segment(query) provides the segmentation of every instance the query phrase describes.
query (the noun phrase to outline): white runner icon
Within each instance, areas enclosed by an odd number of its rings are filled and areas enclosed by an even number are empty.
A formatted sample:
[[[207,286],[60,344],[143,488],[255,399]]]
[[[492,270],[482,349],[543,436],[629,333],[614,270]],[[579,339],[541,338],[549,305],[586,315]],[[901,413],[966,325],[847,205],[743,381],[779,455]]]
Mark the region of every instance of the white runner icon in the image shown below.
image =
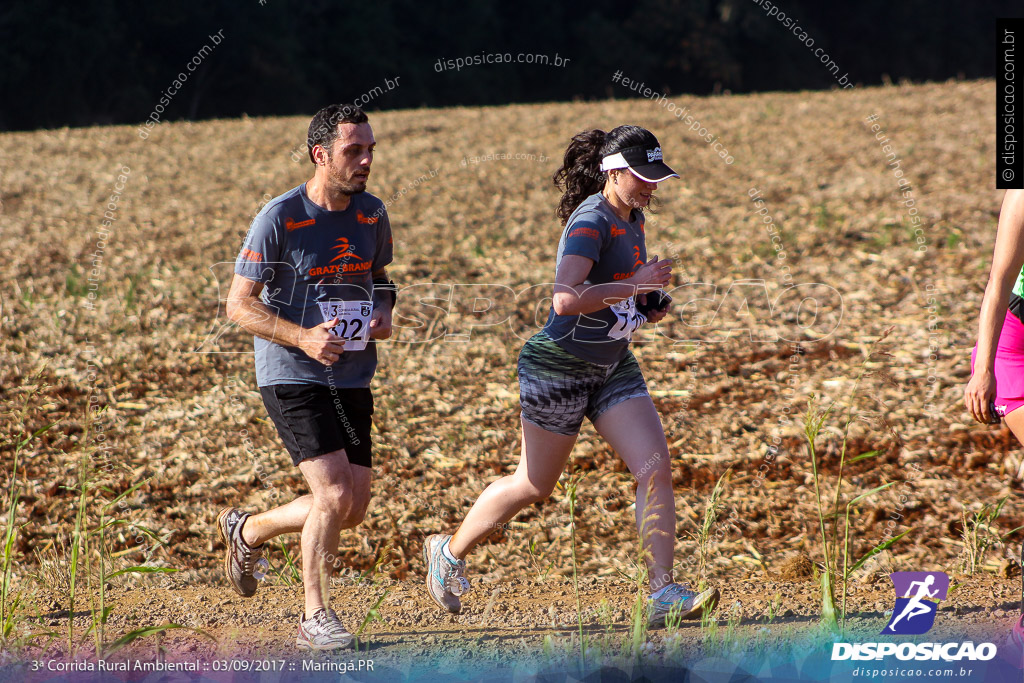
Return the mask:
[[[911,582],[907,592],[913,592],[915,586],[918,586],[917,593],[911,597],[902,613],[893,620],[889,626],[890,631],[895,632],[895,626],[899,621],[905,617],[909,620],[914,617],[930,612],[930,608],[923,604],[923,598],[928,597],[934,597],[939,592],[937,588],[932,591],[928,588],[934,583],[935,579],[934,575],[928,575],[926,579],[922,581]]]

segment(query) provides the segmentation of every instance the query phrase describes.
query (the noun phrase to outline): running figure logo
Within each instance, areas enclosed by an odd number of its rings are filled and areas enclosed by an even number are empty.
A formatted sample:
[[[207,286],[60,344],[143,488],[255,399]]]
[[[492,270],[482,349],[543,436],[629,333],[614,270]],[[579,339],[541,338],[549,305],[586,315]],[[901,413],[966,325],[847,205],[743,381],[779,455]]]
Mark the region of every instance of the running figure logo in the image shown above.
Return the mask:
[[[942,572],[895,572],[890,575],[897,597],[891,619],[881,633],[886,634],[917,635],[925,633],[933,626],[939,601],[947,599],[949,584],[948,576]]]

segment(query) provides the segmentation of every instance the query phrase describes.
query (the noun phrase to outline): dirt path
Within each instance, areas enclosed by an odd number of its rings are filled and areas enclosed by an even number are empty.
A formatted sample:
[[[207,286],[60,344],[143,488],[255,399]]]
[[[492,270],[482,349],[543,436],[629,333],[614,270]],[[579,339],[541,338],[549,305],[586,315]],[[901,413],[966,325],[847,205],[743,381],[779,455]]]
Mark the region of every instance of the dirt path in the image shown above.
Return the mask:
[[[367,621],[357,650],[334,656],[299,657],[293,643],[301,597],[300,588],[266,584],[252,599],[242,599],[221,585],[142,586],[111,591],[112,614],[108,626],[110,639],[142,626],[176,623],[189,628],[139,640],[113,657],[112,661],[154,661],[162,650],[167,661],[248,661],[284,659],[298,671],[316,671],[309,662],[354,663],[373,660],[373,674],[364,669],[360,680],[382,680],[398,671],[404,677],[425,669],[455,673],[505,671],[532,666],[542,669],[577,666],[578,628],[572,583],[556,577],[543,581],[532,578],[493,583],[478,582],[466,600],[463,615],[442,615],[417,581],[380,580],[362,585],[339,581],[332,589],[332,604],[351,631],[360,628],[369,608],[386,592],[376,620]],[[769,666],[829,650],[828,637],[820,630],[818,592],[813,581],[766,581],[754,576],[722,586],[723,598],[713,623],[686,622],[677,629],[658,629],[643,637],[640,662],[649,667],[708,664],[722,658]],[[927,639],[1003,643],[1019,607],[1018,581],[966,576],[939,609],[937,620]],[[622,668],[629,664],[630,618],[636,588],[627,580],[582,578],[580,600],[589,662]],[[893,589],[887,580],[852,586],[848,642],[877,639],[892,607]],[[30,649],[21,653],[28,660],[45,660],[63,655],[57,646],[45,650]],[[67,628],[64,615],[54,613],[43,622],[57,631]],[[80,630],[88,627],[88,614],[80,614],[75,621]]]

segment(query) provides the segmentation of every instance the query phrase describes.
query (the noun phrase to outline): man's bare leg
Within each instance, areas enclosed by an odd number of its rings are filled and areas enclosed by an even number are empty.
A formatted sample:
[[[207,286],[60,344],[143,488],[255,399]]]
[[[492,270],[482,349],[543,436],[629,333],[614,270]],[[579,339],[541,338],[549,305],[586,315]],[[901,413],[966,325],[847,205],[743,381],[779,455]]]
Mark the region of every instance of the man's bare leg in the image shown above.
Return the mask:
[[[267,511],[250,516],[245,522],[242,531],[243,539],[251,546],[257,546],[282,534],[301,532],[313,503],[313,494],[306,494],[290,502]],[[351,512],[362,511],[360,515],[351,515],[344,520],[341,529],[353,528],[361,522],[369,501],[371,473],[371,469],[353,464],[352,468],[353,482],[353,502]]]

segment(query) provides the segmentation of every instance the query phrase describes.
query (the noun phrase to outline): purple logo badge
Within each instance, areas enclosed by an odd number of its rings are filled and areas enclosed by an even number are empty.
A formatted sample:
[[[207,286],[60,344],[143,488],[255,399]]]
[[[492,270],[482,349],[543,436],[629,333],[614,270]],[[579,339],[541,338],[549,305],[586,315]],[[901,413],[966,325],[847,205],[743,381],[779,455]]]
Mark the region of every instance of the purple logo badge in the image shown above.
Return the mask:
[[[893,583],[896,595],[895,607],[889,622],[881,633],[886,634],[917,635],[925,633],[933,626],[939,602],[947,598],[949,583],[949,577],[944,572],[896,572],[889,575]]]

